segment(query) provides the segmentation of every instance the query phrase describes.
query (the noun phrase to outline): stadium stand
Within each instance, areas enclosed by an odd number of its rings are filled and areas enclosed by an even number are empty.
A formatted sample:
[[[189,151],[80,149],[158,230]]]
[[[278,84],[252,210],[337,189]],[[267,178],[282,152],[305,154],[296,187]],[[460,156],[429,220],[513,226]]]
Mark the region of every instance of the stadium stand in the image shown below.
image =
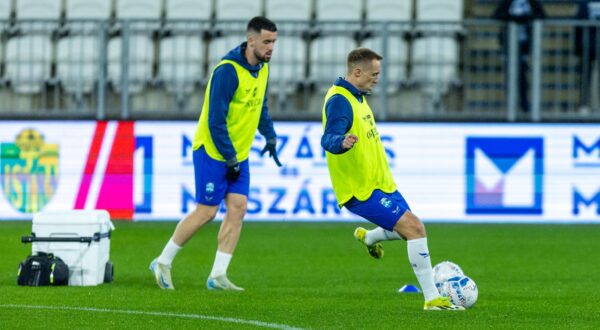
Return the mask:
[[[263,10],[262,5],[262,1],[231,0],[219,0],[215,2],[215,17],[217,21],[224,20],[248,20],[253,17],[262,14]]]
[[[412,70],[411,79],[422,86],[423,97],[426,101],[425,106],[427,112],[439,111],[443,106],[441,99],[449,90],[451,85],[459,83],[458,71],[459,57],[459,43],[457,35],[461,28],[459,24],[463,16],[462,0],[418,0],[416,8],[416,21],[426,23],[418,28],[419,36],[412,42]]]
[[[6,72],[5,77],[10,83],[13,90],[17,93],[31,94],[41,92],[44,85],[50,77],[51,63],[51,50],[52,44],[49,36],[43,35],[25,35],[16,37],[9,39],[6,46]]]
[[[112,1],[100,0],[65,0],[65,19],[108,19],[111,17],[112,7]]]
[[[356,42],[352,37],[346,36],[324,36],[313,41],[311,45],[310,56],[310,78],[314,83],[321,84],[331,84],[338,77],[345,76],[346,70],[346,58],[349,52],[357,46]]]
[[[62,9],[62,0],[16,0],[16,6],[15,11],[17,19],[58,19],[61,17]]]
[[[0,0],[0,20],[7,20],[10,18],[12,11],[12,0]]]
[[[418,0],[416,8],[416,19],[420,21],[450,21],[457,22],[463,19],[463,0]]]
[[[138,93],[142,91],[144,87],[152,78],[154,46],[151,39],[145,35],[130,35],[127,50],[129,55],[124,59],[127,66],[127,74],[123,77],[123,37],[117,37],[110,39],[108,45],[108,80],[119,93],[123,87],[123,79],[127,85],[129,93]]]
[[[370,0],[365,2],[365,15],[367,23],[377,21],[405,22],[408,24],[402,25],[387,25],[383,27],[387,30],[387,45],[381,26],[375,27],[371,27],[366,39],[362,40],[361,45],[375,50],[384,56],[384,66],[382,70],[383,75],[387,74],[386,79],[388,84],[386,93],[391,94],[396,93],[399,89],[401,85],[407,82],[406,68],[408,63],[408,53],[412,27],[410,23],[413,17],[413,0]]]
[[[478,59],[480,65],[467,65],[465,72],[464,108],[469,111],[482,113],[501,112],[506,110],[506,94],[505,71],[502,52],[498,40],[499,30],[497,26],[481,24],[469,26],[469,36],[464,44],[466,58]],[[578,105],[579,81],[577,64],[573,55],[572,32],[573,27],[562,25],[551,24],[546,27],[546,31],[543,36],[542,51],[542,108],[555,113],[565,112],[569,109],[576,109]],[[566,19],[575,17],[577,6],[577,1],[543,1],[544,8],[548,15],[549,19]],[[480,19],[491,17],[493,12],[497,5],[497,1],[487,0],[476,0],[469,9],[470,17]]]
[[[0,0],[0,86],[4,83],[3,75],[4,71],[4,58],[5,38],[3,37],[1,32],[8,26],[8,21],[12,14],[12,0]]]
[[[570,18],[574,17],[576,13],[577,1],[569,0],[547,0],[545,1],[541,1],[549,17],[556,18]],[[487,18],[491,17],[494,10],[498,4],[499,0],[471,0],[472,4],[464,7],[468,9],[468,17],[477,18]]]
[[[181,35],[164,38],[160,41],[160,52],[159,79],[164,82],[166,89],[171,93],[175,94],[179,102],[183,102],[183,98],[190,94],[194,90],[194,86],[200,82],[204,74],[203,70],[204,56],[203,41],[199,36]]]
[[[416,39],[413,44],[413,66],[412,77],[413,79],[426,85],[425,89],[433,88],[436,91],[447,92],[450,83],[458,79],[457,70],[459,55],[458,43],[453,38],[447,37],[438,37],[433,36]]]
[[[80,99],[83,95],[91,92],[99,75],[100,68],[99,64],[100,52],[100,46],[97,36],[79,35],[62,38],[58,41],[56,61],[58,77],[63,88],[69,93]]]
[[[212,18],[213,12],[213,1],[205,1],[183,0],[165,0],[165,17],[167,20],[174,19],[194,19],[207,20]]]
[[[276,22],[280,20],[295,20],[304,21],[307,23],[312,19],[312,0],[265,0],[265,16]]]
[[[363,17],[363,2],[360,0],[316,0],[315,15],[317,20],[340,21],[360,21]]]
[[[160,19],[162,12],[162,0],[116,0],[116,17],[120,19]]]
[[[385,40],[382,36],[377,36],[364,40],[361,46],[372,49],[383,55],[384,59],[384,66],[382,69],[382,73],[387,75],[386,77],[388,85],[387,89],[387,93],[393,93],[398,91],[402,84],[406,82],[407,77],[406,72],[406,68],[408,61],[408,50],[407,45],[402,35],[392,35],[387,38],[387,52],[384,53],[384,44]]]
[[[467,62],[463,73],[464,87],[464,108],[468,111],[475,111],[479,108],[481,112],[487,113],[500,111],[506,105],[505,101],[506,97],[505,80],[505,65],[502,51],[498,42],[498,36],[500,28],[497,24],[480,25],[467,26],[466,30],[468,31],[463,46],[465,49]]]
[[[301,110],[320,115],[323,104],[323,98],[329,86],[339,77],[344,77],[347,71],[346,60],[348,53],[357,46],[357,42],[352,36],[346,35],[326,35],[312,41],[310,48],[310,61],[308,81],[311,83],[313,91],[308,102],[308,106]]]
[[[11,105],[12,98],[52,98],[51,93],[64,93],[51,106],[61,108],[63,99],[82,98],[118,110],[128,97],[123,91],[125,81],[132,96],[156,101],[157,113],[171,106],[165,95],[170,95],[179,107],[190,92],[194,98],[201,93],[213,67],[225,53],[245,39],[245,26],[249,17],[264,14],[275,20],[279,28],[278,41],[271,64],[270,100],[277,102],[272,115],[279,118],[318,118],[324,90],[335,78],[345,73],[344,61],[348,51],[358,45],[371,47],[384,55],[384,72],[378,88],[385,88],[387,97],[401,100],[387,119],[402,118],[407,113],[399,107],[414,109],[435,109],[432,113],[415,111],[410,115],[419,118],[443,115],[447,118],[504,118],[507,106],[506,62],[497,40],[502,24],[488,18],[498,2],[490,0],[262,0],[256,2],[239,0],[86,0],[0,0],[0,94],[4,97],[0,109],[20,109],[26,112],[46,105],[34,102],[20,108]],[[550,17],[543,25],[540,82],[541,108],[547,116],[576,116],[580,93],[579,62],[574,54],[573,37],[578,21],[565,19],[575,17],[576,5],[574,1],[548,0],[542,2]],[[114,87],[96,96],[98,81]],[[305,99],[299,106],[289,107],[290,97]],[[129,55],[123,59],[122,48],[123,39],[128,43]],[[411,103],[417,97],[434,104]],[[192,50],[175,52],[186,43]],[[126,67],[130,80],[121,77]],[[188,112],[197,114],[197,104]],[[105,95],[103,102],[93,98]],[[85,23],[73,20],[92,19]],[[133,110],[137,103],[129,102]]]
[[[366,21],[380,20],[403,21],[408,21],[412,19],[413,15],[413,0],[367,0],[365,6]]]
[[[270,82],[280,82],[282,83],[288,81],[292,84],[297,83],[304,79],[304,75],[306,66],[306,44],[302,38],[298,37],[290,37],[285,36],[277,38],[277,50],[270,63]]]
[[[240,44],[245,40],[245,35],[237,34],[233,34],[225,36],[214,38],[210,41],[209,45],[208,62],[209,76],[212,72],[213,68],[220,62],[222,57],[230,50],[234,48]]]
[[[305,83],[305,74],[307,63],[307,49],[306,44],[301,37],[291,36],[278,37],[277,44],[277,48],[272,59],[269,64],[270,71],[269,76],[269,93],[275,95],[281,101],[287,98]]]

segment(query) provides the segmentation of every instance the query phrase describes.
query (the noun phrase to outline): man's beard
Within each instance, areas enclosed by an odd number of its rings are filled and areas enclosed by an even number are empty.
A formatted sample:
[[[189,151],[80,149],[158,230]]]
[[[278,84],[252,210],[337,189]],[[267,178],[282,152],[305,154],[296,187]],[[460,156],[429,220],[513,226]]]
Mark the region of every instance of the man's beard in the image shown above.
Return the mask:
[[[264,62],[269,62],[270,58],[267,58],[259,53],[255,50],[254,53],[255,56],[259,61]]]

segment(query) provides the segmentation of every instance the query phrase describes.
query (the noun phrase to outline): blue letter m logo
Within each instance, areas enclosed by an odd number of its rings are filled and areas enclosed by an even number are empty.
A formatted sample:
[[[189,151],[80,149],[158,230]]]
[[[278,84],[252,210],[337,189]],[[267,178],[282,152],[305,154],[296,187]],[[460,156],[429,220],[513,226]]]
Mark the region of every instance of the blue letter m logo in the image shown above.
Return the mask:
[[[583,204],[587,207],[593,206],[591,204],[596,204],[596,214],[600,216],[600,191],[597,191],[595,195],[588,199],[586,199],[577,189],[573,189],[573,214],[577,216],[580,212],[579,205]]]
[[[600,167],[600,137],[595,142],[588,146],[581,140],[577,136],[573,136],[573,144],[572,157],[574,161],[574,165],[577,167]],[[594,153],[596,154],[594,157]]]

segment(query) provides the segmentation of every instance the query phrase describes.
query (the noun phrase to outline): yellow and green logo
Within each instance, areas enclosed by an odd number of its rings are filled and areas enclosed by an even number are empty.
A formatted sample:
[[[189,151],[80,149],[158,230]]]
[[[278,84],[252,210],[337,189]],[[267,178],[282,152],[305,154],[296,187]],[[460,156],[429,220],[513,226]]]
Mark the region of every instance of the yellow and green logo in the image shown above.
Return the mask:
[[[29,128],[22,131],[17,135],[14,143],[0,143],[0,175],[4,194],[12,206],[17,210],[24,213],[34,213],[42,210],[54,195],[58,184],[58,167],[59,151],[58,144],[49,144],[44,141],[44,137],[39,131]]]

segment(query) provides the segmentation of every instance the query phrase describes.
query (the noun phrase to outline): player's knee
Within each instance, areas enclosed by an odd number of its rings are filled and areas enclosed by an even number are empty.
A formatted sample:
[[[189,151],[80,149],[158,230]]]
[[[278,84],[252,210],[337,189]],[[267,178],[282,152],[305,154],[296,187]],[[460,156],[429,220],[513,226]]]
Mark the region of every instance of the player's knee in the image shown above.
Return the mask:
[[[426,237],[426,233],[424,224],[422,222],[418,217],[411,213],[406,213],[406,229],[404,235],[408,240],[412,239],[416,239]]]
[[[206,220],[207,223],[215,219],[216,217],[216,213],[218,212],[215,212],[211,214],[208,216],[207,222]]]
[[[195,215],[193,218],[198,220],[200,225],[202,225],[211,221],[215,219],[218,209],[217,207],[213,208],[208,208],[199,204],[198,204],[194,211]]]
[[[229,203],[228,207],[230,210],[232,212],[243,215],[246,214],[247,210],[247,202],[245,201],[237,201]]]
[[[424,224],[417,218],[417,221],[414,226],[414,232],[417,237],[415,238],[421,238],[426,237],[426,232]]]

